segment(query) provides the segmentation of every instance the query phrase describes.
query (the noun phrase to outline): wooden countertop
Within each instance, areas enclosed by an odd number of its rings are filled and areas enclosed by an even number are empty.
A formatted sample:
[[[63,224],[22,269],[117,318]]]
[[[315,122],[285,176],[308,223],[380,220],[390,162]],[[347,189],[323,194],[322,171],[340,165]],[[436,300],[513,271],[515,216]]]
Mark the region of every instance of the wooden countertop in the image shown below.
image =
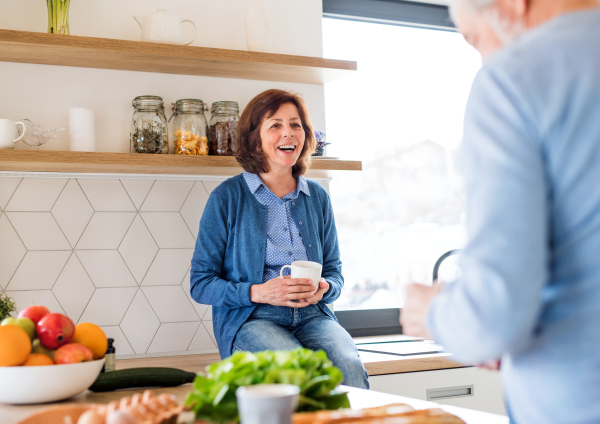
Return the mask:
[[[352,409],[359,409],[395,403],[403,403],[411,405],[416,409],[423,409],[435,407],[439,407],[462,418],[468,424],[508,424],[508,417],[446,405],[441,405],[431,402],[350,387],[342,386],[347,391]],[[33,414],[46,409],[78,404],[95,403],[108,403],[141,391],[139,390],[126,390],[117,392],[94,393],[87,391],[69,400],[52,404],[30,405],[12,405],[0,404],[0,416],[2,424],[16,424]],[[178,387],[153,389],[154,394],[169,393],[174,395],[180,403],[184,402],[186,396],[192,389],[191,383]]]
[[[403,357],[391,355],[366,352],[359,352],[361,358],[367,371],[370,376],[411,372],[426,371],[465,367],[451,360],[450,354],[445,353],[437,354],[419,355],[407,357]],[[135,359],[117,360],[117,368],[122,369],[138,367],[172,367],[192,372],[203,371],[207,365],[220,360],[219,354],[205,354],[201,355],[191,355]]]

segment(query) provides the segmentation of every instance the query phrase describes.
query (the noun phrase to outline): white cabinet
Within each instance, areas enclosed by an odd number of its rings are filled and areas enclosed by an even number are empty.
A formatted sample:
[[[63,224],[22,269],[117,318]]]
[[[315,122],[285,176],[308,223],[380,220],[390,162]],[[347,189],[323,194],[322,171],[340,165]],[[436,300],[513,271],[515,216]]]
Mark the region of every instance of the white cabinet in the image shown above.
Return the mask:
[[[372,390],[419,399],[427,400],[427,392],[437,397],[429,399],[435,402],[498,414],[506,415],[499,372],[472,367],[447,369],[371,376],[369,379]]]

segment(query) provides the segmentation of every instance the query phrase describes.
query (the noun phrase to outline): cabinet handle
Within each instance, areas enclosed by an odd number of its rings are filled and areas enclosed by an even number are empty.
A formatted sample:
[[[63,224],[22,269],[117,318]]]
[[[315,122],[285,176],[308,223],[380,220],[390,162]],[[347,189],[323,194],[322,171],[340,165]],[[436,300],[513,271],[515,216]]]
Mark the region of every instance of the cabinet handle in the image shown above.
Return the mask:
[[[426,391],[427,401],[433,401],[447,399],[470,396],[474,396],[474,385],[469,385],[465,386],[461,386],[451,387],[432,389],[427,389]]]

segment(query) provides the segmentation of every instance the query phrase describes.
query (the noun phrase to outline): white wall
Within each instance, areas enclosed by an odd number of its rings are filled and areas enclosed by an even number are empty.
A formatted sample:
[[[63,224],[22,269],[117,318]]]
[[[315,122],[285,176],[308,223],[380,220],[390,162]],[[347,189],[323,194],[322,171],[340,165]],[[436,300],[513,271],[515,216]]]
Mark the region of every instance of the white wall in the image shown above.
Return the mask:
[[[199,221],[208,194],[223,177],[150,177],[64,174],[49,176],[0,172],[0,291],[12,295],[20,309],[34,301],[58,312],[64,312],[74,320],[96,322],[111,337],[116,338],[117,356],[149,356],[216,352],[210,307],[189,300],[189,267]],[[316,129],[325,130],[323,86],[95,69],[0,62],[0,117],[18,120],[26,118],[47,128],[68,127],[68,108],[83,107],[95,110],[97,152],[128,152],[132,99],[139,95],[154,94],[164,98],[170,116],[170,103],[182,98],[199,98],[208,103],[219,100],[236,100],[242,110],[253,96],[269,88],[287,88],[302,93],[306,99]],[[183,18],[195,19],[202,33],[192,45],[245,50],[244,16],[249,0],[173,0],[168,2],[168,9]],[[141,31],[131,15],[153,12],[161,2],[141,0],[73,0],[70,13],[71,35],[138,40]],[[274,25],[273,52],[311,56],[322,56],[321,0],[265,0],[270,8]],[[0,29],[46,32],[47,23],[46,5],[44,1],[0,0]],[[68,150],[68,130],[41,148],[50,150]],[[32,149],[19,141],[17,149]]]
[[[165,101],[167,117],[171,115],[170,104],[181,98],[198,98],[208,103],[220,100],[236,100],[242,110],[250,99],[260,92],[270,88],[290,89],[303,94],[309,107],[315,128],[325,130],[323,85],[299,84],[121,71],[0,62],[0,117],[18,120],[26,118],[47,128],[68,127],[68,108],[83,107],[95,110],[97,151],[106,152],[129,152],[129,124],[133,111],[131,101],[138,95],[160,95]],[[200,34],[192,45],[245,50],[244,16],[249,0],[170,0],[166,7],[182,19],[187,18],[195,20],[199,26]],[[70,14],[70,29],[72,35],[133,40],[139,40],[140,30],[132,15],[154,12],[161,1],[131,0],[72,0]],[[272,52],[311,56],[322,56],[322,3],[318,0],[265,0],[270,10],[273,27]],[[36,32],[47,32],[47,13],[44,1],[2,0],[0,4],[0,28]],[[68,150],[68,130],[40,148],[51,150]],[[17,149],[30,148],[18,142]]]

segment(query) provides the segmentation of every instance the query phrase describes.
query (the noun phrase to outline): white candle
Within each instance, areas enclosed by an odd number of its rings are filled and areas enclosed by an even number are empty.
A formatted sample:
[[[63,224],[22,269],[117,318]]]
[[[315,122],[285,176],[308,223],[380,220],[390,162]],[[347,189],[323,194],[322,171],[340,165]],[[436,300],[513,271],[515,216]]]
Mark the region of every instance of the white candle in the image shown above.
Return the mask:
[[[70,151],[82,151],[93,152],[96,150],[95,141],[95,116],[93,110],[82,108],[70,108],[69,113]]]

